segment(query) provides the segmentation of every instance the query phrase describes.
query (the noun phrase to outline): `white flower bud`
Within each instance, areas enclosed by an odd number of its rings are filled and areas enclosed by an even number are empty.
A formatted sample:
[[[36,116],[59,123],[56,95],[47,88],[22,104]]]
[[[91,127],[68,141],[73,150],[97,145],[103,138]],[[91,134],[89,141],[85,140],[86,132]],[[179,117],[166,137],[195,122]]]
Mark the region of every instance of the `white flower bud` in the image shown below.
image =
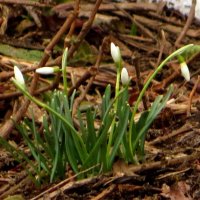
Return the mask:
[[[19,84],[23,86],[25,86],[25,83],[23,75],[19,68],[16,66],[14,66],[14,73],[15,79],[17,82]]]
[[[124,84],[124,86],[128,84],[130,80],[127,69],[123,67],[121,71],[121,80],[123,86]]]
[[[43,67],[36,69],[36,73],[43,75],[49,75],[54,73],[55,72],[59,71],[59,68],[57,67]]]
[[[180,64],[181,68],[181,72],[182,76],[187,80],[185,81],[190,81],[190,73],[187,65],[186,62],[183,62]]]
[[[119,47],[117,46],[112,42],[111,43],[111,47],[110,45],[111,51],[111,55],[115,63],[119,63],[121,59],[121,55]]]

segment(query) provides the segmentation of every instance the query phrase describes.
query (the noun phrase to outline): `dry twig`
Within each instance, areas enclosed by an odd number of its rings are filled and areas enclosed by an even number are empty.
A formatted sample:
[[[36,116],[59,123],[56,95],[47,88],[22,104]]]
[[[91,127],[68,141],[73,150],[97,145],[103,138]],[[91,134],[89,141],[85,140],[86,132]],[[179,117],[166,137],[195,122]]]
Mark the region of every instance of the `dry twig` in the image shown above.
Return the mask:
[[[29,0],[0,0],[0,3],[5,4],[14,4],[25,5],[29,6],[44,7],[51,7],[51,5],[49,4],[45,4]]]
[[[149,145],[153,145],[160,144],[158,143],[164,142],[169,139],[179,134],[192,130],[192,127],[188,124],[187,123],[183,125],[180,129],[173,131],[169,134],[162,136],[163,137],[158,137],[154,140],[150,142],[149,141]]]
[[[45,65],[48,60],[50,56],[50,53],[61,37],[66,31],[69,28],[73,21],[76,17],[78,13],[77,13],[75,9],[74,11],[66,20],[63,25],[57,33],[53,38],[49,44],[45,49],[44,55],[37,67],[40,67],[45,66]],[[1,127],[0,131],[1,137],[6,138],[8,137],[14,126],[14,121],[17,122],[22,118],[28,107],[30,102],[27,98],[24,103],[19,109],[17,112],[12,115],[12,119],[7,120],[5,124]],[[34,94],[36,87],[37,89],[37,84],[39,77],[39,76],[36,72],[31,83],[30,89],[30,93],[33,94]],[[79,5],[79,1],[77,1],[78,3]]]
[[[91,68],[90,67],[89,73],[92,77],[90,79],[85,89],[80,96],[76,99],[74,103],[73,108],[72,116],[74,116],[76,112],[78,107],[81,102],[85,97],[91,86],[92,85],[96,75],[99,69],[99,67],[102,57],[105,46],[108,38],[107,37],[105,38],[104,39],[100,48],[100,51],[95,65]],[[76,84],[73,90],[71,88],[70,92],[74,90],[77,85]]]
[[[191,105],[192,99],[198,86],[200,82],[200,76],[198,76],[198,78],[190,94],[189,99],[187,111],[187,116],[188,118],[191,114]]]
[[[186,34],[188,29],[189,29],[190,26],[195,16],[195,10],[196,4],[196,0],[192,0],[192,6],[191,6],[187,21],[186,22],[186,23],[182,31],[176,41],[175,44],[176,47],[179,47],[180,43]]]

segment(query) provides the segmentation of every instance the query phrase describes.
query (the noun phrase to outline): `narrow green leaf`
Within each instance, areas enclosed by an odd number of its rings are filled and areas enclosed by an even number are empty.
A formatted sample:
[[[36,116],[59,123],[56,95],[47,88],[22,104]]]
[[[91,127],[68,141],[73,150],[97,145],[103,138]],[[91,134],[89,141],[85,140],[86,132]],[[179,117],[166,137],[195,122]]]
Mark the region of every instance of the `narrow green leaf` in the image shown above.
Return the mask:
[[[67,156],[69,163],[75,173],[78,173],[79,172],[78,168],[78,164],[77,161],[79,160],[77,160],[75,155],[76,151],[76,148],[75,150],[73,140],[70,134],[68,137],[65,137],[65,152]]]
[[[144,135],[142,134],[146,134],[146,132],[153,121],[157,116],[162,109],[165,105],[171,94],[173,90],[173,87],[170,87],[170,88],[164,98],[163,98],[161,103],[160,103],[157,101],[155,101],[157,106],[156,107],[158,108],[152,111],[154,112],[153,114],[151,110],[150,109],[146,122],[142,128],[137,135],[136,139],[133,141],[132,146],[133,150],[133,154],[134,154],[137,146],[137,144],[142,136]],[[155,105],[151,106],[154,107]],[[158,97],[159,99],[161,98],[159,97]]]
[[[94,126],[94,117],[92,113],[91,109],[88,109],[86,113],[87,127],[88,134],[87,138],[88,136],[87,141],[87,149],[89,152],[91,148],[92,149],[94,144],[95,144],[97,138],[96,137],[96,132]]]
[[[80,110],[78,108],[77,114],[79,122],[80,127],[80,131],[81,133],[80,134],[82,135],[83,141],[86,145],[87,142],[88,134],[86,129],[84,125],[84,123],[82,119]]]
[[[37,148],[30,138],[29,139],[28,134],[25,127],[23,125],[21,126],[17,126],[17,127],[20,132],[20,133],[23,137],[27,145],[28,145],[33,156],[38,163],[47,173],[50,173],[47,162],[48,162],[46,158],[42,155],[39,149],[37,149]]]
[[[101,127],[98,132],[98,136],[99,136],[97,140],[85,161],[84,161],[83,165],[83,169],[89,165],[90,166],[97,157],[99,150],[101,150],[100,146],[103,148],[106,148],[105,142],[107,138],[107,134],[111,124],[114,117],[113,115],[107,115],[106,119],[106,123],[102,123]],[[104,147],[100,145],[104,145],[105,145]],[[95,163],[93,164],[97,164],[99,163]]]
[[[119,123],[117,129],[117,133],[118,133],[113,146],[108,162],[108,164],[109,170],[112,166],[112,164],[116,155],[118,149],[120,144],[122,143],[122,140],[124,135],[127,131],[127,127],[129,116],[129,105],[127,103],[124,105],[123,114],[122,112],[120,117],[119,115]]]
[[[25,153],[20,150],[17,149],[8,143],[4,138],[0,137],[0,143],[2,146],[3,147],[13,156],[15,160],[22,164],[23,167],[24,163],[23,165],[23,159],[28,163],[33,170],[34,172],[31,171],[31,170],[24,166],[24,167],[30,175],[33,175],[35,173],[39,175],[40,175],[40,173],[36,167],[34,165],[31,160],[27,157]]]
[[[106,109],[107,111],[109,104],[110,106],[111,100],[111,87],[109,84],[106,88],[106,91],[105,89],[104,95],[102,101],[102,116],[104,116],[106,112]]]

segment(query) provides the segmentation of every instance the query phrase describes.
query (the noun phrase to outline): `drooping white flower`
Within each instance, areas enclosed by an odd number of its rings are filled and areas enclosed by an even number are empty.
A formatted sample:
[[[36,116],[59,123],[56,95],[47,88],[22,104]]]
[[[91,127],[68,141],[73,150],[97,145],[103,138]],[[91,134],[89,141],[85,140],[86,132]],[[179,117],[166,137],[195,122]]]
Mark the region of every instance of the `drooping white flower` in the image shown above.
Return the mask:
[[[55,72],[59,71],[59,68],[57,67],[43,67],[36,69],[36,73],[43,75],[49,75],[54,73]]]
[[[19,84],[24,87],[25,85],[25,83],[23,75],[19,68],[16,66],[14,66],[14,73],[15,79],[17,82]]]
[[[111,51],[111,55],[115,63],[119,63],[121,59],[121,55],[119,47],[117,46],[112,42],[111,43],[110,47]]]
[[[190,73],[187,65],[186,62],[182,62],[180,65],[181,69],[181,72],[182,76],[187,80],[185,81],[190,81]]]
[[[123,86],[124,84],[124,86],[128,84],[130,80],[127,69],[124,67],[123,67],[121,71],[121,81]]]

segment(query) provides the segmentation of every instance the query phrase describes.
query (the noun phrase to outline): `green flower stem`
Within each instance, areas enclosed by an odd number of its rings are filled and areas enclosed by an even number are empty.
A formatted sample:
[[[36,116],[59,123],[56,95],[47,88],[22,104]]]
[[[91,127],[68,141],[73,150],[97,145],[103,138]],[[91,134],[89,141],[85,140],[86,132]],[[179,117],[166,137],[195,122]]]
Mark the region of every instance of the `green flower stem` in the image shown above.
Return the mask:
[[[97,155],[98,149],[99,148],[101,144],[103,145],[107,145],[106,144],[102,144],[103,138],[104,140],[104,134],[101,134],[94,146],[89,155],[85,161],[84,165],[83,163],[83,169],[93,157]],[[102,122],[102,125],[105,124],[105,120],[110,113],[111,108],[112,108],[117,100],[122,94],[126,88],[123,88],[123,89],[119,91],[115,98],[113,99],[112,100],[104,115]],[[110,156],[109,158],[111,148],[108,143],[107,147],[106,158],[106,163],[102,163],[106,165],[106,169],[109,169],[107,168],[110,161],[109,160]],[[109,142],[111,136],[109,135]],[[110,132],[108,133],[110,134]]]
[[[63,79],[64,91],[66,95],[67,97],[68,95],[67,80],[66,70],[67,66],[67,62],[68,50],[66,47],[63,53],[62,60],[62,71]]]
[[[117,72],[116,82],[115,89],[115,97],[114,108],[115,116],[112,122],[111,127],[109,133],[108,146],[107,144],[106,160],[108,164],[109,161],[109,156],[111,149],[111,147],[113,139],[114,128],[116,123],[116,117],[118,105],[118,98],[120,91],[120,78],[122,66],[122,62],[120,58],[120,61],[118,63],[114,63],[116,64]]]
[[[177,56],[179,62],[181,63],[185,62],[184,58],[180,55]]]
[[[116,63],[117,71],[116,83],[115,88],[115,95],[116,97],[119,92],[120,80],[121,67],[121,63]]]
[[[120,79],[122,67],[122,59],[119,59],[121,60],[117,63],[115,63],[117,70],[116,84],[115,87],[115,97],[117,97],[120,90]],[[114,111],[117,112],[118,104],[118,99],[116,99],[116,101],[114,105]]]
[[[132,144],[132,133],[133,123],[134,117],[138,109],[139,104],[141,101],[143,96],[152,80],[156,75],[163,67],[168,61],[177,56],[178,56],[186,50],[192,47],[193,45],[194,44],[189,44],[177,50],[167,57],[157,68],[147,81],[144,86],[142,90],[139,95],[134,107],[132,114],[130,123],[129,136],[129,145],[130,151],[132,155],[132,159],[134,154]]]
[[[78,142],[80,142],[81,147],[84,147],[84,144],[79,134],[78,133],[70,123],[59,113],[54,110],[46,104],[40,101],[34,97],[29,93],[24,85],[19,84],[17,80],[13,78],[12,80],[13,82],[20,91],[30,100],[41,107],[42,107],[49,112],[53,113],[56,116],[67,125],[78,138]],[[83,164],[84,160],[85,162],[85,157],[87,156],[87,152],[85,148],[81,148],[81,150],[78,146],[77,149],[79,152],[80,150],[79,155]],[[75,141],[77,139],[73,137]],[[76,141],[75,143],[77,143]],[[82,156],[83,155],[85,156]]]

